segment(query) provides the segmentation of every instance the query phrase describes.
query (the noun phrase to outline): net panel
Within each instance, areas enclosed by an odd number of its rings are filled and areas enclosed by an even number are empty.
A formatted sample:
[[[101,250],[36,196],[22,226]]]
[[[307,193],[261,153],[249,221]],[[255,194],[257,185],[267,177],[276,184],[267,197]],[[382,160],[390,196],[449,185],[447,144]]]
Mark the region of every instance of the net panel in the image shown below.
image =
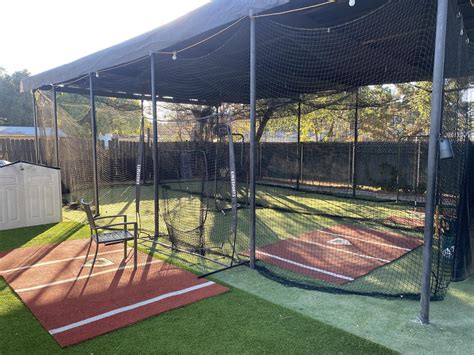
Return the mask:
[[[65,217],[78,221],[84,221],[83,213],[79,209],[81,199],[91,202],[94,200],[92,143],[93,145],[89,102],[89,98],[81,95],[62,93],[57,93],[58,123],[58,127],[64,135],[59,142],[59,167],[60,165],[63,184],[63,202],[70,213]]]
[[[421,276],[427,149],[436,4],[429,0],[415,1],[392,1],[345,23],[339,22],[330,27],[316,28],[306,13],[256,18],[257,98],[256,234],[258,271],[284,284],[320,290],[387,296],[419,297]],[[151,104],[119,99],[97,100],[98,135],[110,137],[97,142],[101,211],[131,214],[137,196],[133,188],[138,173],[141,183],[138,219],[142,232],[165,242],[174,249],[184,249],[202,256],[222,257],[219,262],[228,265],[235,261],[246,260],[249,254],[249,106],[234,102],[249,102],[249,19],[243,19],[226,31],[217,46],[208,42],[174,54],[158,53],[156,65],[156,88],[161,102],[158,106],[158,133],[159,225],[158,236],[154,236],[153,172],[152,143],[150,132]],[[449,283],[457,218],[457,209],[463,172],[467,136],[471,130],[465,93],[470,79],[463,76],[473,51],[461,30],[455,7],[451,6],[448,25],[447,74],[444,96],[443,135],[451,139],[456,158],[439,162],[436,224],[433,251],[432,297],[442,298]],[[100,74],[96,81],[106,90],[108,80],[127,72],[126,65]],[[144,132],[140,172],[136,170],[140,131]],[[79,164],[87,172],[83,185],[91,186],[90,161]],[[233,134],[222,134],[214,128],[219,124],[229,125]],[[90,136],[90,129],[84,122],[86,133],[69,129],[75,137]],[[149,71],[143,70],[144,85],[149,85]],[[231,151],[234,153],[235,173],[232,177]],[[301,27],[295,27],[295,16],[301,16]],[[75,120],[88,113],[83,107]],[[145,118],[144,129],[139,128],[142,114]],[[457,63],[457,72],[453,73],[453,61]]]
[[[389,296],[419,297],[421,284],[424,208],[426,189],[427,136],[429,132],[432,62],[436,9],[433,1],[409,2],[390,2],[358,19],[329,28],[295,28],[276,18],[257,18],[257,67],[260,53],[274,53],[271,66],[261,67],[258,89],[267,96],[287,98],[283,105],[274,104],[276,100],[263,99],[258,103],[262,107],[274,106],[269,119],[265,123],[265,111],[259,113],[259,124],[266,123],[259,141],[259,177],[257,189],[257,230],[257,255],[260,272],[282,283],[323,290]],[[438,214],[433,252],[432,297],[442,298],[448,286],[452,257],[447,250],[452,243],[452,231],[459,192],[465,135],[460,132],[466,108],[462,104],[462,79],[450,79],[445,82],[443,134],[450,137],[456,152],[455,159],[441,161],[438,179]],[[459,26],[454,9],[450,8],[448,38],[459,40]],[[400,77],[417,79],[411,82],[384,82],[385,74],[392,71]],[[301,101],[300,145],[297,141],[297,114],[294,107]],[[412,19],[415,15],[418,21],[394,21],[392,17],[396,13],[398,19]],[[373,85],[363,85],[368,76]],[[277,143],[268,142],[265,137],[272,137]],[[403,58],[396,53],[398,47],[404,54]]]
[[[52,96],[52,91],[35,91],[36,98],[38,131],[39,163],[47,165],[54,165],[54,156],[55,152],[54,143],[54,126]]]

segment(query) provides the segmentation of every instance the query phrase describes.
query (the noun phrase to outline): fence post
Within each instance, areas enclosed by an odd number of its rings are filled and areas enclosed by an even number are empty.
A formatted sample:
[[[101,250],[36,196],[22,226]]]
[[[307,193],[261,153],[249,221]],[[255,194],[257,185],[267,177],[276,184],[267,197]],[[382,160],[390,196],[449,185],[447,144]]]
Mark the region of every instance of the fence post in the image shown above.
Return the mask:
[[[431,118],[429,142],[428,152],[427,187],[424,232],[423,261],[423,269],[421,283],[420,320],[422,324],[429,324],[430,286],[432,255],[433,231],[434,218],[436,195],[436,179],[438,167],[438,147],[441,124],[444,77],[444,65],[448,4],[448,0],[438,0],[436,30],[435,50],[434,57],[433,78],[431,108]]]
[[[253,16],[253,11],[249,9],[250,29],[250,232],[250,243],[249,247],[250,253],[250,268],[255,269],[256,253],[256,195],[256,168],[255,164],[256,160],[256,54],[255,31],[255,19]]]

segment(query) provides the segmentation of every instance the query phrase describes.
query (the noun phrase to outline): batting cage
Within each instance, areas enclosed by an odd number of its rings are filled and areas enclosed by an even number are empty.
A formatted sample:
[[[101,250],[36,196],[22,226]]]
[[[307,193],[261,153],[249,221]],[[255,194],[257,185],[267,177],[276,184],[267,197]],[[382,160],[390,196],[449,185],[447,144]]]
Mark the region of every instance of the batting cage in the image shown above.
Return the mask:
[[[459,242],[462,238],[458,215],[469,162],[466,158],[471,139],[472,69],[473,48],[466,33],[459,2],[425,0],[335,1],[291,1],[254,8],[248,13],[249,5],[239,6],[232,16],[228,13],[211,26],[206,20],[219,4],[213,3],[178,21],[189,32],[170,34],[170,26],[126,42],[127,50],[115,47],[79,60],[66,81],[62,69],[31,78],[28,86],[35,90],[40,162],[61,166],[66,217],[77,221],[84,217],[76,208],[81,197],[94,202],[95,213],[132,212],[139,223],[141,243],[151,251],[189,254],[213,264],[209,272],[247,263],[264,275],[283,284],[332,292],[419,298],[428,285],[431,299],[443,299],[449,284]],[[171,35],[165,46],[149,39]],[[189,36],[191,23],[202,29]],[[141,55],[132,56],[129,50],[140,47]]]

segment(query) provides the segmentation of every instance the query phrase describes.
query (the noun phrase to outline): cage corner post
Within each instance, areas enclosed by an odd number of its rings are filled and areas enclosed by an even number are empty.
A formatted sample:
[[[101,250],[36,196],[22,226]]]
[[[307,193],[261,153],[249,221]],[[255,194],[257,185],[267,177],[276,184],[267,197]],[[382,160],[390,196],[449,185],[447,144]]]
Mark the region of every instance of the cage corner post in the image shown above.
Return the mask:
[[[296,190],[299,190],[302,177],[302,156],[301,135],[301,109],[302,101],[301,94],[298,101],[297,114],[297,167],[296,186]]]
[[[91,124],[92,138],[92,157],[93,179],[94,197],[95,213],[97,216],[100,215],[99,186],[98,181],[98,175],[97,152],[97,133],[96,110],[94,88],[94,74],[89,72],[89,77],[90,111]]]
[[[54,163],[56,167],[59,167],[59,143],[58,124],[57,103],[57,95],[56,86],[52,84],[52,93],[53,115],[54,147],[55,158],[55,163]]]
[[[429,313],[431,290],[430,277],[431,279],[433,231],[436,197],[436,179],[438,167],[438,146],[441,124],[443,92],[444,82],[444,70],[446,35],[448,4],[448,0],[437,0],[437,6],[436,31],[432,86],[430,134],[429,138],[427,176],[427,188],[425,214],[423,255],[423,266],[421,284],[420,314],[419,319],[422,324],[429,324]]]
[[[256,159],[256,56],[255,19],[252,8],[249,10],[250,30],[250,96],[249,100],[250,104],[250,231],[249,242],[250,268],[254,269],[256,260],[256,195],[256,165],[255,167]]]
[[[355,95],[355,100],[354,123],[354,132],[353,147],[351,165],[351,173],[352,193],[352,197],[356,197],[357,183],[357,153],[359,137],[359,132],[358,134],[359,126],[359,87],[356,88]]]
[[[33,113],[34,129],[34,143],[35,153],[34,155],[35,159],[35,163],[38,164],[40,163],[39,154],[39,147],[38,126],[37,108],[36,97],[36,90],[32,90],[31,92],[32,96]]]
[[[156,74],[155,70],[156,60],[156,53],[150,53],[150,65],[151,97],[152,110],[153,146],[152,156],[153,158],[153,178],[154,194],[153,198],[154,202],[154,238],[156,239],[159,235],[159,191],[158,160],[158,139],[157,116],[156,84]]]

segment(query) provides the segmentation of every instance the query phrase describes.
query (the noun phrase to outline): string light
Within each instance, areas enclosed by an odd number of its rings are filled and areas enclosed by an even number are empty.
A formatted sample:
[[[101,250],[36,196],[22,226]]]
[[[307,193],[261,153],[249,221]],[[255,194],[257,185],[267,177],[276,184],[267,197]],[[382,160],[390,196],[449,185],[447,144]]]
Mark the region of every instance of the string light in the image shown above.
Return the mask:
[[[177,53],[175,50],[172,55],[172,59],[175,60],[177,59]]]
[[[349,6],[353,7],[354,5],[355,7],[356,1],[356,0],[349,0]]]

